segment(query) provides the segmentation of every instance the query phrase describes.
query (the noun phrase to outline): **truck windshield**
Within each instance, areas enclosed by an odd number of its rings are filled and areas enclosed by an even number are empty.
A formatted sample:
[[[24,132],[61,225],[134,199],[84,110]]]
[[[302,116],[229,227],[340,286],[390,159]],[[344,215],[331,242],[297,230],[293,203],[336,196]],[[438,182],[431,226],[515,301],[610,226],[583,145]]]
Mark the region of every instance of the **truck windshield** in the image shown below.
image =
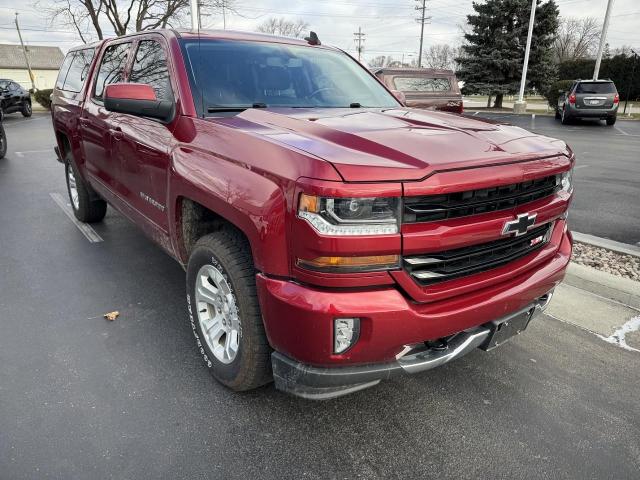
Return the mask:
[[[182,45],[196,103],[200,101],[205,114],[228,111],[239,111],[250,107],[331,108],[368,107],[382,108],[399,106],[398,101],[356,62],[345,54],[324,48],[271,43],[203,39],[203,40],[183,40]]]

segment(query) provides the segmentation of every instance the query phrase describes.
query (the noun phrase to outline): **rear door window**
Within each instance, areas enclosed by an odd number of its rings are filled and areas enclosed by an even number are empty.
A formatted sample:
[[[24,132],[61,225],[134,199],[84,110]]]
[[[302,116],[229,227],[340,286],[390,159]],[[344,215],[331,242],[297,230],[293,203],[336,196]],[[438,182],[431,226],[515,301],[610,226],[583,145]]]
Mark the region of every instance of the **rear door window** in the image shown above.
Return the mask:
[[[75,52],[70,67],[63,85],[62,90],[73,92],[79,92],[82,88],[86,79],[94,53],[94,49],[84,49]]]
[[[64,85],[65,80],[71,64],[75,55],[75,52],[69,52],[65,58],[59,70],[59,73],[56,81],[55,88],[62,89]]]
[[[438,78],[416,77],[394,77],[394,83],[397,89],[404,92],[446,92],[451,90],[451,85],[448,78]]]
[[[147,84],[153,87],[158,100],[166,100],[173,101],[173,96],[165,52],[160,43],[154,40],[143,40],[139,44],[131,71],[129,82]]]
[[[616,93],[616,88],[612,82],[580,82],[577,86],[576,93],[591,94],[605,94]]]
[[[127,42],[109,46],[105,49],[96,80],[94,90],[94,98],[99,101],[102,101],[104,89],[107,85],[124,81],[124,72],[131,43]]]

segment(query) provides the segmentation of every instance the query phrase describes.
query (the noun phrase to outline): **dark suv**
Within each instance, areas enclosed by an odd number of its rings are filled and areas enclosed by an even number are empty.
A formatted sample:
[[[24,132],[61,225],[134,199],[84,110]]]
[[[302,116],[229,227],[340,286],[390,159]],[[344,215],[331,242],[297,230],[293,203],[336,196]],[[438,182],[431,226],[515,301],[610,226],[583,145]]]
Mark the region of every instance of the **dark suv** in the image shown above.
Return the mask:
[[[563,124],[569,123],[572,119],[585,118],[594,118],[602,120],[606,120],[607,125],[611,126],[615,124],[619,102],[619,96],[614,83],[610,80],[576,80],[567,92],[561,92],[556,108],[556,118],[561,120]]]
[[[19,84],[9,79],[0,79],[0,116],[7,113],[21,112],[23,116],[28,117],[32,116],[32,110],[30,93],[19,85]]]

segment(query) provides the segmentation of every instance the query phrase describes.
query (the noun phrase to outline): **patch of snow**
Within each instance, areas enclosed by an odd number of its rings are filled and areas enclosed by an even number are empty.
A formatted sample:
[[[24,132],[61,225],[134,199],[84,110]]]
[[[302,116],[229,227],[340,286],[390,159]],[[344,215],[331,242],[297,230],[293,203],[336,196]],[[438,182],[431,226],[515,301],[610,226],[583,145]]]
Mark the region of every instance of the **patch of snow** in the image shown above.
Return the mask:
[[[627,350],[633,351],[640,352],[640,349],[633,348],[627,344],[625,338],[627,334],[636,331],[640,330],[640,315],[635,317],[634,317],[628,321],[613,333],[611,336],[607,337],[597,334],[598,337],[609,343],[615,344]]]

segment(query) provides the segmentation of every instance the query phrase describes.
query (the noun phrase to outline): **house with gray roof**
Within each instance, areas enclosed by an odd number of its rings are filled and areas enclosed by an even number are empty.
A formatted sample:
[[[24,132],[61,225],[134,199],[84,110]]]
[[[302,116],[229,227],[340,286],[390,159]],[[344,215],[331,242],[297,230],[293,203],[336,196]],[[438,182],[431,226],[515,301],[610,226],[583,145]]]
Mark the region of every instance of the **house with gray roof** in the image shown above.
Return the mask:
[[[64,58],[64,55],[59,47],[42,46],[32,45],[25,45],[26,50],[29,61],[34,77],[36,88],[41,89],[53,88],[56,80],[59,68]],[[31,89],[31,81],[30,81],[22,47],[18,44],[0,44],[0,79],[11,79],[27,89]]]

